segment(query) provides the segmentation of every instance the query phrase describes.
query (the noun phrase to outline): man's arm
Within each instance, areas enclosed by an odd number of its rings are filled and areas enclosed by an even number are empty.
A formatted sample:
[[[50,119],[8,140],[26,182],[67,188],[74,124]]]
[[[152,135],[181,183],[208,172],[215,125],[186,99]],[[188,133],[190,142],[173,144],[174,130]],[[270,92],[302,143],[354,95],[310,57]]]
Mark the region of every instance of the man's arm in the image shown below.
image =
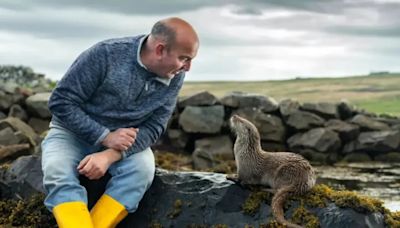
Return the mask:
[[[70,130],[92,145],[100,143],[107,135],[110,131],[104,126],[95,121],[82,110],[82,106],[92,95],[100,85],[104,79],[106,73],[107,63],[107,54],[104,46],[100,44],[97,44],[84,52],[76,59],[62,79],[57,85],[50,98],[49,103],[49,109],[59,122]]]
[[[142,124],[138,127],[139,131],[138,132],[134,143],[126,152],[124,156],[128,156],[134,153],[140,152],[154,144],[165,131],[168,121],[174,110],[176,103],[177,99],[177,95],[172,97],[163,105],[153,112],[153,114]]]

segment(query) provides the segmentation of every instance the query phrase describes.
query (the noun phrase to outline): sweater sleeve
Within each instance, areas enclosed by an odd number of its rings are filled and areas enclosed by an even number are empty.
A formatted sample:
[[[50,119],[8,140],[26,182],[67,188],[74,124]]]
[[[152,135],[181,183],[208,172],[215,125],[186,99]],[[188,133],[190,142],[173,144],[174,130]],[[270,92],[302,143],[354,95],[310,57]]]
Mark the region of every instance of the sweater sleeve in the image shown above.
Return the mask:
[[[84,104],[93,94],[100,85],[104,78],[107,67],[107,54],[104,45],[97,44],[82,53],[72,64],[62,79],[58,83],[49,100],[49,109],[57,121],[63,126],[67,128],[89,143],[93,145],[99,144],[106,136],[110,131],[104,126],[103,126],[91,118],[82,108]]]
[[[176,87],[177,87],[174,92],[164,105],[161,106],[153,112],[153,113],[145,122],[138,126],[139,132],[136,139],[134,144],[126,151],[125,151],[123,157],[130,156],[130,155],[144,150],[154,144],[165,131],[167,126],[168,121],[172,114],[175,108],[178,94],[183,82],[184,75],[182,75],[180,81]]]

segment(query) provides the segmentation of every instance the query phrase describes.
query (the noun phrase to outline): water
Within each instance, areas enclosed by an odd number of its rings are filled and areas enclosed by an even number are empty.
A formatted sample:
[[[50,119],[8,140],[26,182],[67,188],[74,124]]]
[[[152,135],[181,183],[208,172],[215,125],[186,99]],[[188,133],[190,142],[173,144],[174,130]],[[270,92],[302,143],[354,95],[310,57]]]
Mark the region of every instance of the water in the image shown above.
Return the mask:
[[[344,190],[353,190],[361,194],[374,197],[382,200],[385,207],[392,211],[396,211],[400,210],[400,163],[392,163],[394,164],[375,162],[370,162],[366,163],[360,163],[338,164],[331,166],[314,166],[317,172],[318,179],[316,183],[323,183],[328,185],[335,189]]]

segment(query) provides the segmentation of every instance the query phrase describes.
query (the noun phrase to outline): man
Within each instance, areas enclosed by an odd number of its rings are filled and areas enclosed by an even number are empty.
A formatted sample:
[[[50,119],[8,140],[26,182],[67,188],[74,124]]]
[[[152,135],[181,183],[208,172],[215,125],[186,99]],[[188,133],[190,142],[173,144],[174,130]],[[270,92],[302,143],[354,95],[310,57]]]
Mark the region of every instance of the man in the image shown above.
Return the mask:
[[[46,207],[53,212],[59,227],[93,227],[97,228],[114,227],[128,214],[136,210],[139,202],[152,182],[155,170],[154,157],[150,147],[160,136],[165,131],[167,122],[175,106],[178,93],[182,85],[185,71],[189,71],[192,59],[196,56],[199,45],[198,36],[190,24],[180,18],[169,18],[158,22],[153,27],[149,35],[107,40],[97,44],[82,53],[74,62],[53,92],[49,102],[49,108],[53,115],[49,132],[42,144],[42,164],[44,176],[44,185],[48,194],[45,200]],[[111,176],[104,193],[89,213],[87,206],[87,193],[84,187],[80,185],[78,175],[84,175],[90,179],[98,179],[108,171]]]

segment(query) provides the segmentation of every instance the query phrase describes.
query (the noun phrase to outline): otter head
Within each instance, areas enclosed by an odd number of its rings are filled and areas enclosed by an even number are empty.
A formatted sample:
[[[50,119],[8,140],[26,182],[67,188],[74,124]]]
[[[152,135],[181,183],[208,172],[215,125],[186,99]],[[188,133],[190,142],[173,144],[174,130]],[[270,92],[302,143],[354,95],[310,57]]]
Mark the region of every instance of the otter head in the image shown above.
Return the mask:
[[[230,119],[230,126],[233,132],[238,136],[244,137],[242,136],[252,137],[259,141],[260,137],[260,136],[258,131],[254,124],[253,124],[248,120],[244,118],[237,115],[233,115]]]

